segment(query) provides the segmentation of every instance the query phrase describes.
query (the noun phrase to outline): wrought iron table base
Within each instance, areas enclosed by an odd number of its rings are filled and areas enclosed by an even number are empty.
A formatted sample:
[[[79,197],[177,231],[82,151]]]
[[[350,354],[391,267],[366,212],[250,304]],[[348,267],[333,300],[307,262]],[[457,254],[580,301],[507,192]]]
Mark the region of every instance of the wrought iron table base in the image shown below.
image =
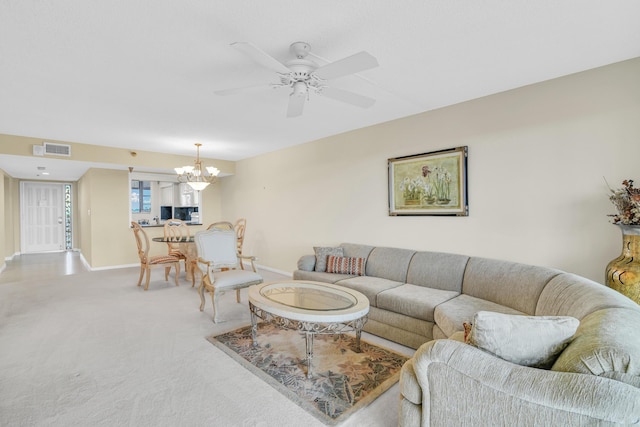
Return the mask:
[[[313,343],[315,334],[340,334],[355,331],[356,339],[356,351],[360,353],[361,332],[364,325],[368,319],[367,315],[357,319],[343,323],[339,322],[322,323],[320,322],[308,322],[290,319],[270,313],[254,305],[250,301],[249,305],[251,313],[251,324],[252,342],[253,346],[257,346],[257,331],[258,319],[273,323],[280,327],[287,329],[297,330],[305,334],[305,340],[307,371],[307,378],[312,378],[313,374],[312,362],[313,358]]]

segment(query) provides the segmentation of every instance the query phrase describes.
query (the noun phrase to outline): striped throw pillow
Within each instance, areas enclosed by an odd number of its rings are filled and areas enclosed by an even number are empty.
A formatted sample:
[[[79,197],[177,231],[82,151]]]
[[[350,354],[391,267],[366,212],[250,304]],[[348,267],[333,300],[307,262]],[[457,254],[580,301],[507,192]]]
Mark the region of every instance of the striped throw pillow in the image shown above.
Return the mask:
[[[365,258],[346,257],[342,257],[331,255],[327,256],[327,266],[326,270],[328,273],[351,274],[361,276],[365,276],[365,265],[366,261]]]

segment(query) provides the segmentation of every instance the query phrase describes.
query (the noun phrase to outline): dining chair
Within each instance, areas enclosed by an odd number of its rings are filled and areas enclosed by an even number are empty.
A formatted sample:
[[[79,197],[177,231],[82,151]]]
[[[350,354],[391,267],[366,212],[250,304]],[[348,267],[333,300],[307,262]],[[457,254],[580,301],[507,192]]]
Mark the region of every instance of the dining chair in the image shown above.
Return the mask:
[[[179,219],[170,219],[165,222],[164,229],[164,237],[167,241],[168,249],[168,255],[175,256],[184,261],[185,271],[188,271],[189,267],[187,263],[188,258],[186,253],[183,252],[180,242],[181,241],[189,240],[190,236],[189,228],[185,222]]]
[[[242,255],[242,249],[244,238],[246,227],[246,219],[244,218],[239,218],[234,225],[234,227],[237,237],[237,249],[238,255]]]
[[[256,257],[250,256],[239,256],[237,252],[237,237],[234,230],[225,230],[213,227],[211,230],[201,231],[195,234],[195,241],[198,253],[197,264],[202,273],[203,278],[198,289],[201,301],[200,311],[204,311],[205,301],[205,290],[211,295],[213,310],[213,323],[220,322],[218,304],[219,296],[230,290],[236,290],[236,299],[239,304],[241,300],[240,289],[263,282],[263,278],[257,273],[254,263]],[[252,271],[240,269],[241,259],[250,260]]]
[[[227,221],[219,221],[211,224],[207,227],[207,230],[216,229],[229,230],[233,230],[234,226],[231,222]]]
[[[165,269],[165,281],[168,281],[168,276],[172,266],[175,267],[175,280],[176,286],[179,286],[180,263],[180,259],[171,255],[166,255],[150,256],[149,253],[150,243],[147,234],[139,224],[135,222],[131,222],[140,260],[140,274],[137,286],[141,285],[142,279],[146,272],[146,282],[144,288],[145,292],[147,290],[150,282],[151,267],[158,266],[163,266]]]

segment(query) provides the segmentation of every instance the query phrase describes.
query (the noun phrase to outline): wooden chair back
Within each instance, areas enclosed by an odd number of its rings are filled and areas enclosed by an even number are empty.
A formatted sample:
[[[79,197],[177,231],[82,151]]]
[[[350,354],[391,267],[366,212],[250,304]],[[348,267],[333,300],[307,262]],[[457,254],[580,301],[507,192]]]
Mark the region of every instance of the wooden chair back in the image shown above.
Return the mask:
[[[137,246],[138,253],[141,263],[146,264],[148,259],[148,256],[150,245],[149,239],[146,233],[142,228],[137,222],[131,222]]]
[[[246,220],[245,218],[241,218],[236,221],[234,227],[237,237],[237,251],[240,256],[242,253],[242,249],[244,238],[246,227]]]
[[[171,241],[181,241],[188,240],[190,236],[189,228],[185,222],[179,219],[168,219],[164,226],[164,239]]]
[[[211,224],[207,227],[207,230],[217,229],[224,230],[234,230],[234,226],[231,222],[225,221],[219,221]]]

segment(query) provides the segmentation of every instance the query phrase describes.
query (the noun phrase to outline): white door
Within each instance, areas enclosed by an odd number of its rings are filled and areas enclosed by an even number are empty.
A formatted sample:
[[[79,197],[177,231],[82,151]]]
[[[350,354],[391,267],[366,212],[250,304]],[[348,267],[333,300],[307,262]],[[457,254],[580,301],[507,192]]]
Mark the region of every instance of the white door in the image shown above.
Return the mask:
[[[27,253],[65,250],[64,219],[64,184],[54,183],[21,182],[21,243],[22,253]]]

